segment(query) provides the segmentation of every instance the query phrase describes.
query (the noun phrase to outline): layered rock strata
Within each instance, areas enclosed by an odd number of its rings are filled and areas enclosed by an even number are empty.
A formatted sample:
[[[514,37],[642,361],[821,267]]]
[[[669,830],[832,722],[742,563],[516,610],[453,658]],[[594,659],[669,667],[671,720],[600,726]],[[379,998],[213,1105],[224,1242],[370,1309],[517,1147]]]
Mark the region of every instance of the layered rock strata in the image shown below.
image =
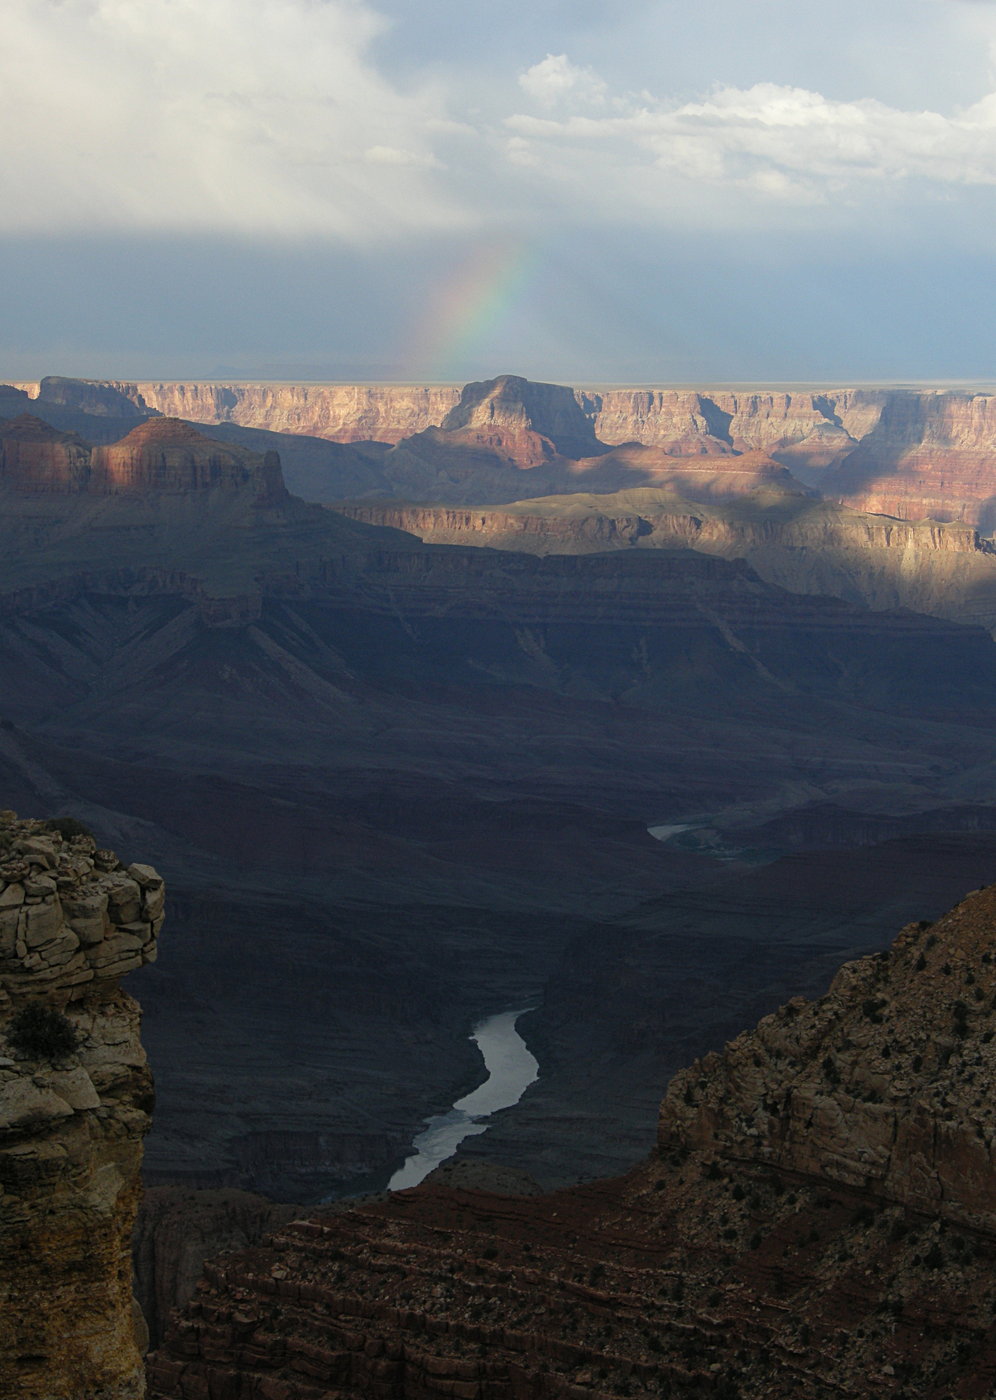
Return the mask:
[[[275,431],[318,437],[345,443],[367,441],[394,442],[439,423],[461,398],[459,386],[253,384],[249,383],[82,381],[52,377],[41,380],[35,392],[39,398],[97,414],[111,413],[123,417],[152,413],[204,423],[233,423]]]
[[[147,492],[190,494],[212,489],[253,494],[260,504],[274,504],[287,496],[276,452],[256,453],[206,437],[186,423],[170,418],[145,418],[121,440],[108,445],[92,446],[74,433],[62,432],[28,413],[0,423],[0,484],[19,493],[44,493],[108,495]]]
[[[415,458],[460,454],[472,467],[480,451],[532,469],[556,454],[575,460],[593,456],[605,445],[639,444],[661,457],[732,459],[743,452],[770,455],[826,494],[859,509],[913,519],[959,520],[991,530],[996,522],[991,500],[996,480],[996,396],[966,391],[832,388],[821,391],[627,388],[593,390],[536,384],[508,375],[460,390],[453,386],[228,384],[42,380],[37,391],[42,400],[98,416],[164,414],[205,423],[227,423],[348,443],[370,440],[394,445],[406,442]],[[638,483],[620,480],[601,489]]]
[[[90,446],[75,433],[61,432],[29,412],[14,419],[0,421],[0,483],[19,491],[73,493],[86,489],[90,474]]]
[[[180,1186],[152,1186],[143,1194],[133,1240],[133,1253],[137,1298],[149,1329],[151,1342],[155,1346],[172,1311],[186,1304],[192,1295],[208,1258],[260,1243],[264,1235],[293,1218],[301,1210],[293,1205],[275,1202],[253,1193],[233,1189],[195,1190]]]
[[[983,1397],[996,1382],[996,1125],[987,1090],[996,1067],[996,886],[970,897],[937,924],[906,927],[890,952],[844,966],[826,996],[811,1004],[797,998],[726,1047],[675,1076],[662,1106],[658,1154],[627,1177],[529,1199],[427,1185],[337,1216],[318,1214],[288,1225],[259,1247],[209,1265],[198,1293],[150,1364],[151,1395],[162,1398],[238,1395],[249,1400],[326,1400],[330,1397],[563,1397],[570,1400],[665,1396],[725,1400]]]
[[[139,1009],[118,985],[120,977],[154,958],[163,915],[163,882],[152,867],[138,863],[125,867],[110,850],[98,850],[88,834],[61,835],[57,824],[17,820],[11,812],[1,812],[0,828],[0,1395],[30,1400],[134,1400],[145,1394],[140,1349],[144,1327],[131,1293],[130,1238],[140,1191],[141,1140],[150,1123],[153,1086],[139,1036]]]
[[[688,549],[729,558],[746,558],[765,580],[798,593],[829,594],[881,609],[902,607],[996,629],[996,550],[974,527],[960,523],[904,520],[867,513],[773,489],[758,489],[743,499],[691,501],[666,489],[644,488],[603,495],[589,492],[521,501],[502,507],[461,508],[374,502],[336,505],[335,510],[354,520],[408,531],[426,543],[475,545],[538,554],[583,554],[615,549]]]

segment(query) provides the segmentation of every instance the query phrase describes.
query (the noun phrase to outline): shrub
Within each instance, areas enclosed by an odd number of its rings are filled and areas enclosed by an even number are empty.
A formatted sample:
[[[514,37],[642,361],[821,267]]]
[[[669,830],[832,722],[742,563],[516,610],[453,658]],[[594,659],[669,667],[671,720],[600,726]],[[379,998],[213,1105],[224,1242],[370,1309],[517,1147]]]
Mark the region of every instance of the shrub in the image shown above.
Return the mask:
[[[10,1043],[17,1052],[34,1059],[58,1060],[74,1053],[78,1043],[76,1031],[63,1013],[39,1002],[30,1002],[19,1010],[14,1016],[7,1034]]]
[[[44,824],[44,830],[57,833],[67,840],[80,835],[94,839],[92,833],[83,823],[72,817],[64,816],[48,820]]]

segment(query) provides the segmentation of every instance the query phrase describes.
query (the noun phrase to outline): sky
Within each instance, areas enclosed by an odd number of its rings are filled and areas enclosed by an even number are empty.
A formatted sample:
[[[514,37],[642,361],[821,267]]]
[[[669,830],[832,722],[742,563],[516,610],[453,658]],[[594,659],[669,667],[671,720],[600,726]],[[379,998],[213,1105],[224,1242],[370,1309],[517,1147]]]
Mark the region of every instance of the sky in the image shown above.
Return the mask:
[[[827,0],[816,7],[785,0],[632,0],[617,12],[593,0],[418,0],[5,0],[0,67],[0,278],[0,376],[19,382],[54,373],[88,377],[463,381],[507,372],[570,383],[996,382],[996,0]]]

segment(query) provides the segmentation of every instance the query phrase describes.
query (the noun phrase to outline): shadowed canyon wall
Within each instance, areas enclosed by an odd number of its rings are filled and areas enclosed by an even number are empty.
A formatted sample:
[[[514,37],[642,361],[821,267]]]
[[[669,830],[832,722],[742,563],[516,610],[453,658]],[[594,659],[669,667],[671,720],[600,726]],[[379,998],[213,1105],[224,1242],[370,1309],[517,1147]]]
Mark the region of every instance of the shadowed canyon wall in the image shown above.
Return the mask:
[[[198,1292],[149,1365],[154,1400],[221,1395],[306,1400],[324,1397],[489,1400],[609,1400],[841,1400],[984,1397],[996,1379],[996,1122],[987,1091],[996,1055],[996,886],[970,896],[936,925],[909,925],[889,951],[843,966],[826,995],[811,1003],[798,998],[674,1078],[662,1104],[657,1153],[624,1177],[529,1199],[437,1182],[338,1214],[320,1213],[289,1223],[255,1248],[210,1264]]]

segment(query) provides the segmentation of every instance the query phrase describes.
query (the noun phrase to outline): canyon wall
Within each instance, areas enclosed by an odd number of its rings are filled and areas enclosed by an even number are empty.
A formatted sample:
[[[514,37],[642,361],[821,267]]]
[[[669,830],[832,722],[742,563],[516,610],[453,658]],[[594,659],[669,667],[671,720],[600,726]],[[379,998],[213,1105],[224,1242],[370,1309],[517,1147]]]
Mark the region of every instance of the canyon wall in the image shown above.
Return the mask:
[[[391,443],[440,423],[460,399],[460,388],[455,386],[318,385],[179,382],[107,382],[93,386],[103,392],[98,400],[107,412],[112,405],[122,404],[121,414],[137,409],[209,424],[228,422],[275,431],[317,437],[345,443],[369,440]],[[42,380],[39,391],[43,398],[50,397],[52,380]],[[94,402],[93,395],[79,396],[75,402],[81,408]],[[68,402],[67,390],[59,388],[60,402]]]
[[[718,1053],[707,1056],[673,1078],[662,1107],[658,1151],[628,1175],[538,1197],[512,1197],[435,1182],[336,1214],[319,1212],[285,1225],[256,1247],[209,1264],[198,1292],[149,1364],[154,1400],[236,1394],[258,1400],[314,1400],[329,1395],[367,1400],[610,1400],[865,1400],[866,1396],[976,1399],[991,1394],[996,1374],[996,1123],[988,1091],[996,1065],[995,887],[971,895],[936,925],[909,925],[890,950],[842,967],[826,995],[811,1003],[797,997]]]
[[[19,493],[112,494],[152,491],[184,494],[212,489],[253,493],[261,504],[272,504],[286,496],[279,459],[275,452],[257,453],[207,437],[183,421],[167,418],[142,418],[130,432],[112,444],[92,446],[75,433],[60,431],[33,415],[23,413],[14,419],[0,420],[0,484]]]
[[[340,443],[377,442],[401,451],[381,477],[374,469],[369,488],[376,494],[459,503],[512,498],[488,480],[486,469],[498,462],[533,470],[556,461],[599,462],[607,446],[644,448],[644,457],[625,461],[630,476],[605,474],[624,461],[603,462],[598,476],[586,465],[589,489],[614,490],[626,485],[652,484],[669,462],[712,457],[718,477],[742,454],[763,454],[824,495],[857,509],[909,519],[933,518],[977,525],[988,533],[996,524],[996,396],[959,390],[868,388],[761,390],[634,388],[574,389],[506,376],[469,386],[307,385],[84,381],[51,377],[38,385],[39,401],[108,422],[152,414],[313,437]],[[558,484],[543,482],[542,491],[575,489],[566,478]],[[322,490],[317,499],[336,499]]]
[[[358,521],[407,531],[427,543],[480,546],[542,555],[596,553],[612,549],[688,549],[732,559],[745,558],[764,580],[797,593],[827,594],[887,610],[901,607],[996,629],[996,552],[972,525],[925,520],[913,521],[861,512],[828,502],[755,488],[749,496],[690,502],[665,490],[642,488],[604,495],[585,493],[474,509],[378,502],[336,506],[336,511]]]
[[[136,1400],[145,1393],[140,1352],[144,1324],[131,1295],[130,1239],[140,1192],[141,1141],[150,1124],[153,1085],[139,1038],[139,1006],[118,986],[120,977],[154,958],[163,915],[163,882],[151,866],[123,864],[84,833],[61,835],[58,823],[19,821],[10,811],[0,812],[0,1394],[24,1400]]]

